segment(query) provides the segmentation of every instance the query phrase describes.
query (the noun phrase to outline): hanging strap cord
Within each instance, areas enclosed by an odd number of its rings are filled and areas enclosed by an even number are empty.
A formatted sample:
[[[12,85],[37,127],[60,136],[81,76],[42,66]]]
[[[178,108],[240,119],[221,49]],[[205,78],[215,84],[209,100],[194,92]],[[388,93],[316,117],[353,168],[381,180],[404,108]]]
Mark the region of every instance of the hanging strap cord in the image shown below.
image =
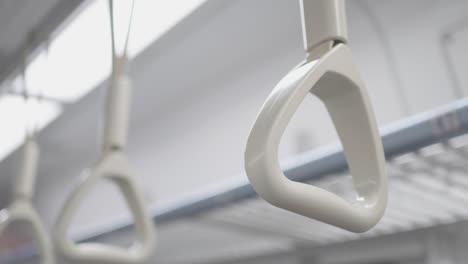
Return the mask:
[[[26,65],[25,60],[21,66],[21,72],[22,88],[21,93],[24,99],[25,112],[23,117],[25,122],[25,139],[21,151],[21,160],[19,170],[19,174],[17,180],[15,194],[18,199],[22,199],[31,200],[33,196],[34,191],[36,168],[37,170],[38,148],[35,142],[35,135],[37,129],[34,124],[30,125],[31,116],[32,114],[30,110],[29,99],[29,95],[27,87],[26,74]]]
[[[24,117],[25,121],[25,141],[21,149],[21,159],[19,163],[19,168],[15,186],[14,200],[7,210],[6,216],[0,220],[0,230],[4,230],[5,227],[12,223],[17,221],[26,222],[31,225],[34,238],[37,242],[36,247],[39,252],[41,264],[54,264],[55,260],[51,243],[38,214],[32,204],[32,200],[34,193],[34,189],[37,171],[37,167],[39,158],[39,149],[35,140],[35,136],[37,129],[36,127],[29,129],[27,119],[32,117],[33,113],[26,111]],[[25,105],[27,111],[29,94],[26,83],[26,60],[21,64],[22,91],[25,101]]]
[[[129,22],[128,22],[122,54],[118,55],[116,47],[115,27],[114,20],[115,22],[114,15],[114,7],[113,0],[109,0],[109,8],[110,26],[111,34],[112,58],[112,62],[113,74],[118,74],[120,69],[117,61],[120,60],[125,61],[120,63],[126,64],[128,61],[128,48],[131,30],[133,18],[134,11],[135,1],[132,1],[130,12]],[[126,65],[121,65],[122,68]]]
[[[125,149],[127,141],[130,111],[131,91],[132,89],[130,80],[127,73],[128,55],[128,47],[132,21],[133,20],[134,0],[132,3],[129,20],[126,33],[123,53],[118,55],[116,44],[115,30],[113,8],[114,8],[113,1],[109,0],[109,13],[111,28],[112,64],[112,72],[110,80],[110,86],[108,89],[107,94],[106,113],[104,133],[104,149],[110,151],[119,151]]]
[[[145,207],[144,198],[134,179],[126,153],[122,150],[126,148],[130,106],[131,82],[125,68],[127,61],[127,48],[129,40],[131,16],[128,26],[123,54],[117,55],[114,26],[113,1],[109,1],[110,19],[111,23],[112,61],[113,66],[110,86],[107,92],[106,101],[103,150],[100,160],[91,168],[79,185],[72,192],[66,201],[55,227],[56,248],[65,258],[78,263],[108,263],[137,264],[146,263],[153,254],[156,234],[152,217]],[[103,243],[89,242],[76,242],[71,240],[68,235],[72,219],[79,205],[89,194],[95,184],[101,180],[107,180],[117,186],[123,196],[134,219],[136,238],[133,244],[129,247],[120,247]],[[131,11],[133,15],[133,1]]]

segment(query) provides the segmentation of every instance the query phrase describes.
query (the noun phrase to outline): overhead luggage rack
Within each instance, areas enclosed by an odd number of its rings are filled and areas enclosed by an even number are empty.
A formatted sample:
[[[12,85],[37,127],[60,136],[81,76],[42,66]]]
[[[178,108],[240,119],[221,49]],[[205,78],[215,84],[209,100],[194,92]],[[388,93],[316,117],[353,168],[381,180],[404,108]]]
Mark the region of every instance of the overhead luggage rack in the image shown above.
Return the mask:
[[[160,246],[155,255],[159,263],[222,263],[225,259],[266,254],[291,250],[297,245],[320,246],[423,228],[461,221],[468,220],[468,141],[468,105],[468,99],[463,99],[432,111],[408,118],[381,131],[387,162],[389,177],[389,205],[381,222],[367,233],[356,234],[341,230],[274,207],[259,199],[245,177],[240,177],[238,182],[223,186],[216,190],[193,195],[174,203],[154,208],[154,219],[158,224],[160,231],[159,242]],[[290,179],[317,185],[350,200],[354,199],[351,177],[347,173],[347,164],[340,145],[334,145],[302,154],[284,163],[284,172]],[[128,223],[120,223],[91,234],[83,235],[82,241],[112,241],[125,244],[127,239],[131,241],[132,224]]]

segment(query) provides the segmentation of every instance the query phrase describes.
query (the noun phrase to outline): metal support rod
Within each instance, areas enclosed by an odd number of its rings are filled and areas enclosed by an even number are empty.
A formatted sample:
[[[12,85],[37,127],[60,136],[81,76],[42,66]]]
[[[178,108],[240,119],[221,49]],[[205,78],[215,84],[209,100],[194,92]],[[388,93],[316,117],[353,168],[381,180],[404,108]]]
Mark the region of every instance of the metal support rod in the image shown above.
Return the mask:
[[[46,102],[54,103],[62,105],[68,105],[71,103],[66,101],[65,101],[52,97],[46,96],[42,94],[34,93],[28,93],[28,98],[32,99],[31,98]],[[20,96],[24,96],[22,92],[12,91],[8,91],[4,94],[9,95]]]

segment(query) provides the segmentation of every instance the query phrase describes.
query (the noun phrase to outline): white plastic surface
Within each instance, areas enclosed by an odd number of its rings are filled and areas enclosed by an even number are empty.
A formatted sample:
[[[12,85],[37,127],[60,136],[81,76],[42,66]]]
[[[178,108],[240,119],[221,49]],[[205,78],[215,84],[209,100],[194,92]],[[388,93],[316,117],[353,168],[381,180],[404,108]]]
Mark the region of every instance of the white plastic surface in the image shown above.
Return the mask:
[[[15,188],[15,197],[29,200],[33,198],[35,182],[35,178],[36,174],[39,156],[39,149],[34,139],[30,137],[27,137],[21,149],[21,159],[18,178],[16,179],[17,181]]]
[[[125,71],[119,67],[114,67],[114,72],[112,76],[110,86],[107,92],[106,113],[106,117],[104,131],[104,149],[110,149],[114,148],[121,149],[125,149],[127,144],[129,119],[130,117],[130,107],[132,86],[131,85],[131,81]],[[114,61],[126,60],[126,58],[118,58]],[[120,66],[120,63],[116,64]],[[123,68],[126,65],[122,65]]]
[[[343,43],[347,43],[347,32],[344,0],[300,0],[304,47],[307,52],[311,51],[319,45],[328,41],[339,41]]]
[[[39,248],[40,260],[42,264],[51,264],[55,263],[53,251],[48,235],[41,221],[39,216],[31,203],[33,196],[35,178],[39,154],[39,150],[37,144],[32,137],[28,137],[25,142],[22,148],[22,154],[19,171],[17,178],[15,194],[13,202],[9,208],[0,211],[0,234],[4,231],[7,226],[14,222],[25,222],[31,225],[33,230],[33,234]]]
[[[350,50],[345,44],[339,44],[318,60],[307,62],[288,73],[276,86],[262,107],[248,139],[245,155],[245,166],[248,177],[254,188],[263,199],[276,206],[353,232],[363,232],[373,227],[383,216],[387,202],[387,181],[383,149],[372,108],[366,91],[353,62]],[[336,195],[325,190],[307,184],[291,181],[283,173],[278,162],[278,149],[281,137],[290,120],[303,100],[310,92],[322,100],[328,110],[341,140],[357,194],[355,201],[348,202]]]
[[[55,227],[55,238],[56,246],[62,255],[68,259],[85,263],[112,263],[116,264],[125,263],[141,263],[149,258],[152,254],[155,247],[155,231],[152,219],[145,207],[142,196],[133,180],[131,180],[131,173],[128,164],[127,157],[121,152],[109,152],[86,174],[78,188],[75,189],[67,200],[65,205]],[[68,237],[68,230],[72,219],[81,202],[99,180],[109,180],[116,184],[120,189],[134,218],[137,240],[131,248],[122,248],[115,246],[96,243],[76,243]]]

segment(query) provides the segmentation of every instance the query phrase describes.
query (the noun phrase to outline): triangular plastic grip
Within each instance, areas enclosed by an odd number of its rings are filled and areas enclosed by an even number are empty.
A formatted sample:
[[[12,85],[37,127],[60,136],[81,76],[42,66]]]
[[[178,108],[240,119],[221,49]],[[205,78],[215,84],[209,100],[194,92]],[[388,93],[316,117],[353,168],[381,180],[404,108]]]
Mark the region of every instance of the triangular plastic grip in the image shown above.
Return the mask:
[[[39,248],[40,264],[54,264],[55,260],[54,253],[52,247],[51,242],[47,233],[41,221],[39,216],[35,210],[28,201],[18,200],[13,203],[9,208],[1,211],[0,222],[0,235],[12,222],[23,222],[31,225],[33,233],[34,238],[37,242],[38,250]]]
[[[387,180],[384,154],[373,111],[366,91],[353,62],[350,49],[345,45],[339,44],[318,60],[305,63],[292,71],[278,83],[262,107],[248,139],[245,155],[245,168],[249,179],[254,188],[261,197],[275,206],[354,232],[364,232],[376,225],[383,215],[387,204]],[[323,101],[331,117],[343,146],[344,151],[358,196],[351,204],[335,194],[314,186],[289,180],[282,172],[278,159],[278,149],[281,137],[292,117],[303,100],[310,92]]]
[[[142,195],[139,192],[136,185],[131,177],[128,167],[128,161],[122,152],[114,152],[107,155],[89,172],[78,187],[70,195],[64,206],[56,224],[54,233],[56,246],[62,256],[69,260],[84,263],[110,263],[114,264],[135,263],[141,263],[149,259],[152,255],[155,248],[155,235],[154,224],[151,217],[145,207]],[[68,230],[72,219],[77,209],[83,200],[90,192],[94,185],[100,180],[109,180],[118,186],[134,218],[137,240],[130,248],[125,248],[104,244],[87,242],[81,243],[76,243],[68,237]]]

